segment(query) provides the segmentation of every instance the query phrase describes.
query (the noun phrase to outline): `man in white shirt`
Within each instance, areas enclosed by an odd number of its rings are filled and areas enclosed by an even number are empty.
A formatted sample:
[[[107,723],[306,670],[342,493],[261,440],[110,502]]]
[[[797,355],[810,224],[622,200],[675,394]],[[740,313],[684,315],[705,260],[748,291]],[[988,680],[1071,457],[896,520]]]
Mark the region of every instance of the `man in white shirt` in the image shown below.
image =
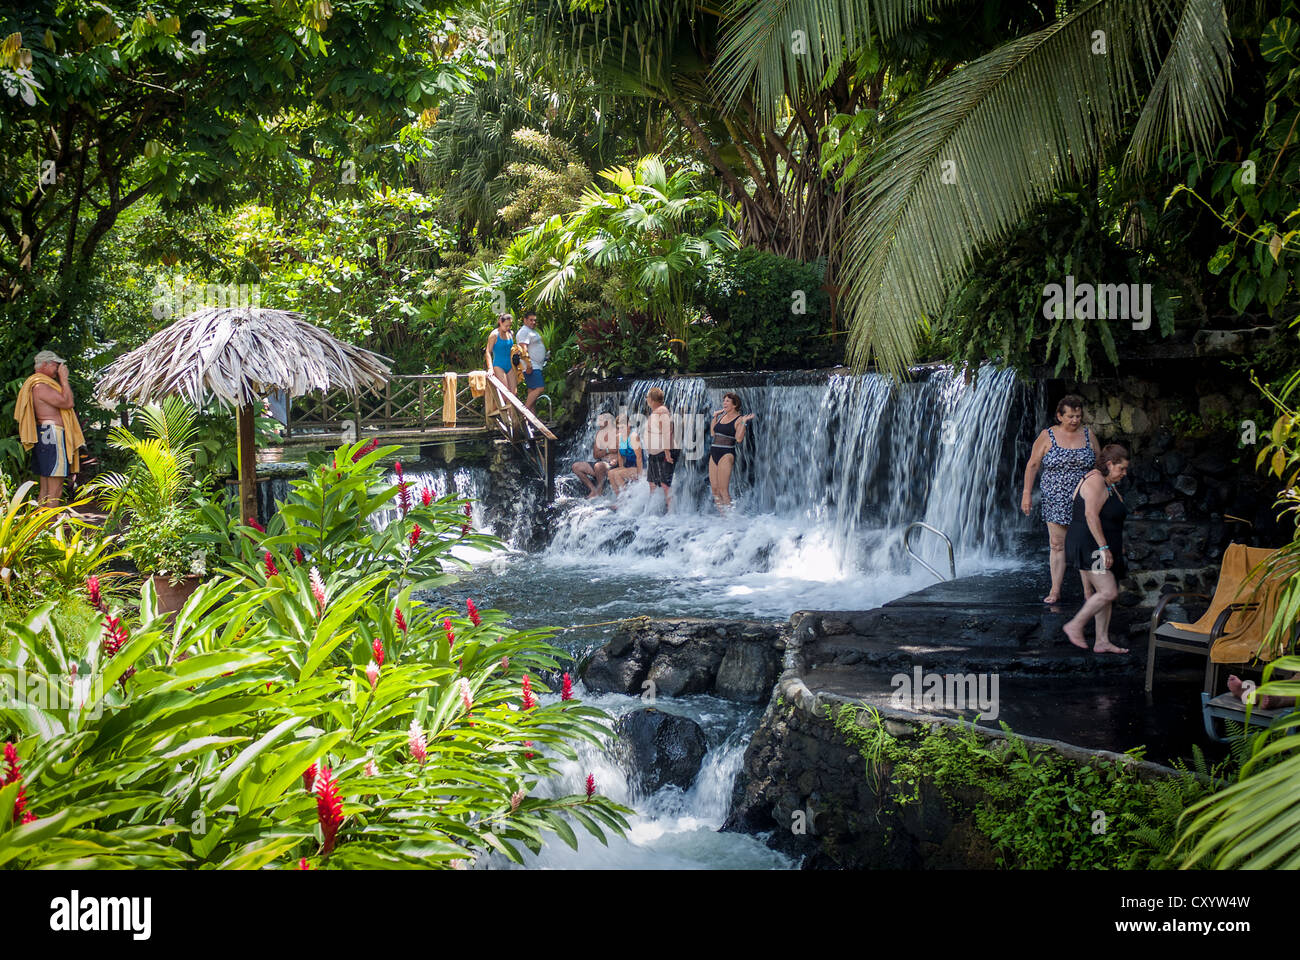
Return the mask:
[[[523,318],[523,324],[517,336],[517,343],[527,350],[524,377],[524,383],[528,389],[525,404],[530,411],[534,409],[535,403],[544,390],[545,384],[543,373],[547,352],[541,336],[536,330],[537,318],[536,313],[528,312]]]

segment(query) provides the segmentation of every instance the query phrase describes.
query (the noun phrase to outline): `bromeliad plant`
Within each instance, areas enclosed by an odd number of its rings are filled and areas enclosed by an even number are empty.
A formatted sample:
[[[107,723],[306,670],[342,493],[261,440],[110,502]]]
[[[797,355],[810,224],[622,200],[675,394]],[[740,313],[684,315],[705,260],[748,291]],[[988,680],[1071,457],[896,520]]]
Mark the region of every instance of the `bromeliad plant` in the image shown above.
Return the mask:
[[[48,604],[2,629],[13,639],[11,660],[0,661],[0,679],[12,693],[0,703],[0,739],[12,743],[20,763],[28,824],[14,817],[14,785],[0,787],[0,867],[115,866],[321,867],[458,866],[494,849],[519,862],[522,848],[539,850],[547,833],[576,846],[575,823],[604,843],[606,829],[622,834],[629,811],[594,793],[539,797],[535,789],[581,741],[600,743],[606,715],[571,698],[541,704],[522,679],[555,669],[559,660],[544,631],[512,632],[497,611],[431,609],[410,596],[410,585],[435,580],[448,543],[461,542],[462,514],[447,504],[414,502],[389,533],[342,518],[349,504],[371,507],[365,517],[401,496],[399,485],[381,483],[374,455],[354,444],[296,487],[288,516],[265,534],[241,524],[230,572],[201,586],[171,621],[158,617],[152,584],[142,588],[140,622],[129,628],[106,607],[98,637],[69,638],[54,621]],[[80,639],[90,640],[84,660],[69,658]],[[412,557],[383,566],[403,550]]]

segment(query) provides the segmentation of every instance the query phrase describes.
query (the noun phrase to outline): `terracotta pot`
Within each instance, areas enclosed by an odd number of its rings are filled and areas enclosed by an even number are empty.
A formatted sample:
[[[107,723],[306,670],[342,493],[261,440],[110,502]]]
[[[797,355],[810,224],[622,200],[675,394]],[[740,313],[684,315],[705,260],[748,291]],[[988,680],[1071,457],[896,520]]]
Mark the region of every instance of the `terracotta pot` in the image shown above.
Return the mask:
[[[155,575],[151,577],[152,582],[157,595],[157,607],[159,614],[171,614],[179,610],[196,590],[202,581],[200,576],[189,576],[183,578],[174,584],[170,583],[168,577]]]

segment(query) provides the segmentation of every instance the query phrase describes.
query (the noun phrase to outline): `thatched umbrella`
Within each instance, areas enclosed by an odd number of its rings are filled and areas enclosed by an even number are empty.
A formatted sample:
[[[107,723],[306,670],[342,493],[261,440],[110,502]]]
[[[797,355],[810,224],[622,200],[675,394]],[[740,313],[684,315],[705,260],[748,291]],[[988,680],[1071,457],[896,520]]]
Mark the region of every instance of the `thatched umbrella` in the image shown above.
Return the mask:
[[[353,396],[364,389],[381,389],[390,375],[389,361],[374,353],[340,341],[295,313],[265,308],[204,308],[177,321],[105,368],[95,393],[100,400],[121,398],[140,403],[154,402],[169,394],[177,394],[199,406],[209,396],[237,410],[241,517],[256,517],[254,423],[254,404],[268,392],[283,391],[292,398],[309,392],[342,388]]]

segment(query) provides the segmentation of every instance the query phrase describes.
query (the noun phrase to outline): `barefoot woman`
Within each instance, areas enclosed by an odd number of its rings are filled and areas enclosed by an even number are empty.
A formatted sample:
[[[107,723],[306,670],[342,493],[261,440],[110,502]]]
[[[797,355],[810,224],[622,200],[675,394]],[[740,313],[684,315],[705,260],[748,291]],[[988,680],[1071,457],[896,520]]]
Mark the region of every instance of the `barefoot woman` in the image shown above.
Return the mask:
[[[1126,476],[1129,460],[1128,450],[1117,444],[1108,444],[1098,456],[1095,469],[1086,474],[1072,497],[1072,518],[1066,535],[1065,554],[1068,564],[1079,569],[1086,600],[1078,613],[1062,628],[1073,645],[1087,649],[1083,631],[1086,620],[1095,616],[1096,635],[1093,650],[1097,653],[1127,653],[1128,649],[1119,647],[1110,642],[1108,631],[1113,603],[1118,594],[1117,580],[1125,574],[1122,535],[1123,523],[1128,510],[1115,486]]]
[[[1076,395],[1066,395],[1058,404],[1056,411],[1057,427],[1043,430],[1035,442],[1026,465],[1021,509],[1027,517],[1031,511],[1031,495],[1034,479],[1041,469],[1042,511],[1049,531],[1051,587],[1048,595],[1043,598],[1047,604],[1059,601],[1066,564],[1064,551],[1066,530],[1071,521],[1071,495],[1079,481],[1092,466],[1098,454],[1098,443],[1087,428],[1082,426],[1083,399]]]
[[[731,475],[735,462],[735,448],[743,441],[747,422],[755,417],[753,413],[741,417],[739,395],[727,392],[724,396],[722,410],[714,411],[711,426],[712,437],[709,460],[709,480],[715,504],[720,510],[731,505],[729,486]]]

